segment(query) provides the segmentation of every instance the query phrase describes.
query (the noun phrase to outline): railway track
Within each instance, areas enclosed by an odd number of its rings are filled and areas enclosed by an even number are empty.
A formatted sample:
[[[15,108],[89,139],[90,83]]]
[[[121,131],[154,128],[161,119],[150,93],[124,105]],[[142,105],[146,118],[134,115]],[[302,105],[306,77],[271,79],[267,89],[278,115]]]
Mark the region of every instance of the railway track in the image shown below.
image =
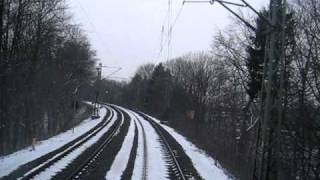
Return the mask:
[[[185,153],[183,149],[179,143],[177,143],[175,139],[160,125],[143,113],[139,112],[136,112],[151,124],[150,125],[155,129],[160,138],[160,142],[164,148],[166,152],[167,161],[169,172],[170,179],[175,179],[173,180],[180,179],[178,180],[195,179],[202,179],[194,167],[190,159]]]
[[[132,113],[134,117],[135,117],[138,122],[139,126],[141,127],[143,139],[143,163],[142,176],[142,180],[146,180],[148,175],[147,170],[148,155],[147,151],[146,134],[143,126],[141,122],[138,117],[137,117],[135,113]]]
[[[106,107],[109,111],[110,112],[109,117],[105,117],[103,121],[97,125],[92,129],[83,135],[76,139],[70,143],[64,146],[57,151],[49,157],[42,161],[38,165],[34,167],[30,170],[23,174],[23,176],[18,179],[20,179],[24,180],[31,179],[35,177],[46,170],[46,169],[50,167],[54,164],[61,160],[68,155],[73,152],[82,145],[87,142],[109,124],[112,118],[114,118],[115,114],[117,113],[116,111]]]
[[[130,122],[135,124],[135,134],[137,134],[139,129],[141,138],[142,145],[139,151],[143,154],[141,159],[142,165],[141,179],[144,180],[154,177],[148,177],[148,162],[147,134],[144,125],[150,124],[149,129],[152,127],[158,136],[161,150],[164,154],[164,159],[168,169],[167,174],[170,179],[177,179],[181,180],[192,179],[202,179],[194,168],[191,161],[184,151],[181,146],[160,124],[156,122],[144,113],[131,111],[131,112],[125,110],[120,107],[108,104],[105,104],[105,108],[107,108],[108,112],[104,120],[83,135],[55,151],[55,154],[51,153],[50,156],[46,155],[46,159],[42,159],[37,165],[26,171],[21,175],[14,178],[10,177],[5,179],[40,179],[44,178],[61,179],[73,180],[104,177],[106,172],[108,171],[112,164],[116,155],[120,149],[129,127]],[[132,166],[126,168],[128,175],[123,177],[131,177],[133,170]],[[134,154],[131,161],[135,159],[135,154],[132,149],[130,155]],[[129,121],[129,114],[133,115]],[[135,142],[138,143],[138,138],[137,136]],[[70,156],[75,158],[70,160]],[[46,176],[49,172],[50,176]],[[66,165],[61,166],[62,163]],[[49,171],[55,171],[52,173]]]
[[[19,168],[12,172],[8,175],[2,178],[7,179],[16,179],[20,178],[25,175],[33,169],[44,163],[58,154],[64,151],[86,137],[94,131],[99,128],[105,123],[109,121],[112,117],[114,113],[110,108],[106,107],[103,107],[107,109],[107,112],[103,120],[94,127],[85,133],[66,144],[57,149],[50,152],[38,158],[19,167]]]
[[[163,129],[160,128],[160,126],[148,117],[142,113],[138,112],[137,113],[141,116],[147,121],[148,121],[155,130],[156,131],[160,138],[160,142],[163,146],[166,152],[168,160],[167,160],[169,168],[174,173],[171,173],[169,174],[172,180],[173,179],[185,180],[187,179],[185,173],[176,156],[176,150],[173,149],[170,144],[163,132]],[[140,123],[141,123],[139,119],[137,118]]]
[[[124,115],[121,111],[117,110],[121,115],[121,122],[117,124],[116,128],[114,128],[107,138],[104,139],[103,143],[100,144],[98,148],[97,148],[92,152],[90,156],[89,156],[83,161],[82,162],[67,178],[64,179],[69,180],[73,180],[80,179],[82,175],[83,174],[84,174],[91,164],[98,159],[100,155],[112,140],[119,131],[121,126],[124,121]]]

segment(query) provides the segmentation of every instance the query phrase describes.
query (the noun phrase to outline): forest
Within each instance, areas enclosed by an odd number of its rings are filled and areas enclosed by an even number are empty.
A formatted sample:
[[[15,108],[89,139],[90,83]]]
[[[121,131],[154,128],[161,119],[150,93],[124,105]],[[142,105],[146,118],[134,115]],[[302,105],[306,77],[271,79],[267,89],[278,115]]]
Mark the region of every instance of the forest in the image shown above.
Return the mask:
[[[70,128],[80,120],[80,116],[85,116],[85,113],[81,115],[75,113],[75,107],[80,108],[80,103],[77,103],[77,91],[84,84],[89,84],[94,76],[95,53],[91,48],[89,43],[86,37],[78,25],[71,23],[69,14],[64,0],[1,0],[0,3],[0,155],[9,153],[31,144],[33,138],[40,140],[50,137],[60,132]],[[74,118],[74,122],[69,120]],[[85,106],[81,105],[84,110]]]
[[[178,130],[216,159],[219,164],[240,179],[254,179],[255,160],[258,149],[258,137],[261,130],[261,100],[266,97],[261,91],[261,85],[264,80],[263,59],[266,47],[265,38],[266,23],[259,18],[251,18],[257,29],[253,31],[238,20],[234,20],[231,26],[214,35],[210,51],[194,52],[157,64],[150,63],[140,66],[130,82],[118,82],[104,79],[102,89],[109,92],[100,96],[101,101],[105,101],[121,105],[148,113],[158,118]],[[320,2],[316,0],[296,0],[290,3],[285,22],[285,60],[283,96],[283,121],[280,134],[276,137],[280,143],[280,156],[272,157],[277,159],[281,179],[320,179],[320,173],[320,130],[320,113],[319,109],[320,97],[320,58],[319,54],[320,44]],[[268,14],[268,9],[263,9],[260,14]]]
[[[225,169],[239,179],[259,179],[254,176],[258,162],[257,157],[259,152],[261,131],[275,132],[275,129],[263,129],[261,117],[262,109],[261,105],[267,96],[261,89],[266,80],[264,68],[264,59],[267,49],[266,39],[267,23],[260,17],[244,17],[257,27],[254,31],[236,19],[225,29],[214,33],[210,50],[189,53],[158,64],[152,59],[146,64],[140,66],[130,81],[116,81],[103,78],[100,83],[96,83],[96,56],[85,34],[79,25],[72,23],[65,0],[0,0],[0,156],[11,153],[30,145],[34,139],[46,139],[73,127],[90,114],[91,109],[83,101],[94,101],[94,92],[100,91],[99,102],[116,104],[149,114],[160,119],[162,123],[171,126],[209,154]],[[283,109],[277,115],[282,117],[279,133],[274,137],[279,145],[279,154],[269,151],[277,165],[277,174],[283,179],[320,180],[320,34],[320,0],[291,0],[286,14],[277,13],[278,17],[285,19],[285,32],[284,43],[278,38],[275,43],[276,50],[284,44],[283,84],[281,101]],[[259,13],[268,16],[270,9],[262,9]],[[271,169],[275,164],[271,163],[265,167]]]

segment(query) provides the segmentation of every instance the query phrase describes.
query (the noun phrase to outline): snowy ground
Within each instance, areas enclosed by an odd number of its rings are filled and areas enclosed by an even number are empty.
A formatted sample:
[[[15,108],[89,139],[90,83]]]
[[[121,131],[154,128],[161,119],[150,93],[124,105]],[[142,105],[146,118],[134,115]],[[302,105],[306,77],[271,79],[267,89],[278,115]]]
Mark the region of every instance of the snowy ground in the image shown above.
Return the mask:
[[[162,151],[162,149],[161,145],[159,141],[159,137],[155,130],[154,129],[149,123],[136,113],[132,112],[133,113],[137,116],[145,130],[147,139],[146,138],[147,150],[147,155],[148,159],[147,164],[147,179],[154,179],[156,176],[156,179],[160,180],[161,179],[167,179],[168,175],[167,173],[168,171],[165,160],[166,159]]]
[[[154,179],[156,176],[156,180],[167,179],[167,169],[165,160],[164,155],[161,150],[162,148],[160,142],[158,141],[159,137],[151,125],[140,116],[137,114],[127,109],[117,106],[121,109],[128,113],[130,117],[131,122],[128,134],[124,142],[120,151],[117,155],[115,160],[109,172],[107,172],[106,179],[120,179],[122,174],[125,169],[129,159],[129,155],[133,144],[134,132],[134,122],[136,122],[138,130],[138,146],[133,172],[132,179],[137,180],[143,179],[143,173],[144,153],[147,154],[147,174],[147,179]],[[143,147],[143,137],[142,128],[137,120],[139,119],[145,131],[147,137],[146,142],[147,151],[144,152]]]
[[[142,175],[143,165],[143,141],[142,128],[138,122],[137,118],[141,121],[142,125],[145,130],[147,139],[147,158],[148,156],[147,165],[147,179],[151,179],[155,177],[158,179],[167,179],[167,169],[165,159],[163,154],[161,151],[161,146],[158,140],[159,136],[158,135],[150,124],[140,116],[134,112],[123,108],[119,107],[120,108],[128,113],[132,120],[134,120],[137,122],[138,132],[138,147],[134,167],[132,179],[141,179]],[[217,165],[215,160],[209,156],[203,151],[190,142],[184,137],[178,133],[172,128],[165,125],[160,124],[160,121],[152,117],[151,118],[157,122],[169,132],[177,141],[182,146],[186,153],[190,158],[195,167],[199,174],[203,179],[209,179],[226,180],[231,179],[219,165]],[[126,138],[131,138],[129,142],[121,146],[127,147],[126,153],[129,154],[132,146],[133,137],[133,133],[129,131],[130,137],[128,134]],[[117,167],[113,165],[112,171],[117,172],[118,176],[110,176],[108,171],[109,178],[112,177],[111,179],[120,178],[122,173],[114,168]],[[128,157],[123,162],[126,166]],[[122,165],[122,172],[124,169],[124,165]]]
[[[120,180],[121,176],[125,170],[127,166],[130,156],[130,154],[133,144],[135,127],[134,122],[132,117],[130,115],[130,124],[128,132],[125,138],[121,148],[116,157],[110,169],[107,173],[106,175],[106,179],[115,180]]]
[[[135,124],[137,125],[138,135],[138,142],[137,151],[132,174],[132,179],[142,179],[144,167],[146,164],[146,179],[168,179],[168,171],[166,159],[159,141],[159,136],[151,125],[142,117],[133,111],[117,106],[119,108],[128,113],[131,121],[129,128],[121,147],[114,160],[109,171],[105,175],[105,179],[120,179],[127,166],[130,157],[130,153],[133,146],[135,128]],[[41,141],[36,147],[36,151],[30,151],[30,147],[24,149],[15,153],[0,158],[0,178],[7,175],[25,163],[32,161],[52,151],[75,139],[91,129],[99,123],[104,118],[107,110],[103,108],[101,111],[101,116],[99,119],[95,120],[88,119],[84,121],[74,129],[74,133],[72,133],[72,129],[68,131],[44,141]],[[176,139],[177,142],[181,145],[185,152],[190,158],[195,168],[203,179],[212,180],[210,179],[224,180],[231,179],[223,169],[218,165],[214,159],[209,156],[203,151],[198,148],[184,137],[178,133],[172,128],[159,123],[161,121],[149,116],[152,119],[157,122]],[[111,126],[117,120],[117,113],[111,108],[107,108],[115,114],[108,125],[100,132],[96,134],[93,138],[83,144],[73,152],[68,155],[62,160],[57,162],[51,166],[44,172],[35,177],[35,179],[48,179],[60,171],[82,153],[90,146],[99,140],[102,136]],[[146,136],[144,140],[143,132],[143,128]],[[143,151],[145,147],[147,151]],[[147,159],[143,159],[146,155]],[[121,123],[123,123],[123,118]]]
[[[189,141],[183,136],[178,133],[172,128],[162,124],[160,124],[160,121],[150,116],[148,116],[152,119],[157,122],[175,138],[177,142],[181,145],[185,152],[190,158],[196,169],[201,177],[204,179],[210,180],[211,179],[224,180],[233,179],[227,175],[224,171],[224,170],[219,167],[219,165],[216,165],[215,160],[204,152],[204,151],[198,148],[192,143]]]
[[[34,160],[42,156],[59,148],[75,139],[88,131],[98,124],[103,119],[106,114],[106,110],[104,107],[100,112],[101,117],[95,120],[91,120],[91,118],[86,119],[80,124],[74,128],[74,133],[72,129],[46,140],[40,142],[35,146],[36,150],[31,152],[31,146],[6,156],[0,157],[0,178],[7,175],[15,170],[20,166],[24,164]]]
[[[143,174],[144,152],[144,148],[143,135],[142,128],[139,123],[137,119],[134,117],[133,118],[137,124],[138,134],[138,142],[136,158],[135,160],[134,167],[132,175],[132,179],[142,179]],[[130,115],[131,116],[133,116],[133,114],[132,113],[127,111]]]
[[[109,129],[115,122],[117,118],[117,115],[115,111],[114,114],[114,115],[110,121],[111,122],[93,137],[91,138],[86,142],[77,148],[72,152],[59,161],[54,164],[48,168],[43,172],[34,177],[34,179],[43,180],[48,180],[66,167],[75,159],[88,148],[90,147],[98,141]]]

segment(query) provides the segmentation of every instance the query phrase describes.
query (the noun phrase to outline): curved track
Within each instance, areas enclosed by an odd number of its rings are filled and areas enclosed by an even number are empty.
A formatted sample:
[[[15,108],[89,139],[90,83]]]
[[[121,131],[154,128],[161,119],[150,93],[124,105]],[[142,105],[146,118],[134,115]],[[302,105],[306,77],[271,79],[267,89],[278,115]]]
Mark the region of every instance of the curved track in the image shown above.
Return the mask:
[[[79,179],[81,176],[92,163],[100,156],[101,152],[105,149],[115,136],[115,134],[119,131],[121,126],[124,120],[124,116],[122,112],[120,111],[119,111],[122,117],[121,121],[123,121],[120,123],[118,123],[118,125],[112,131],[99,147],[95,149],[95,151],[85,160],[78,166],[78,168],[73,171],[66,179],[68,180],[75,179]]]
[[[144,118],[144,120],[148,121],[158,134],[160,138],[160,143],[162,144],[168,159],[167,160],[167,164],[169,171],[169,178],[174,180],[178,179],[182,180],[191,179],[202,179],[194,167],[190,159],[185,153],[183,149],[169,133],[160,125],[143,113],[139,112],[137,112],[140,116]]]
[[[24,174],[20,179],[31,179],[35,177],[39,174],[45,171],[49,168],[54,164],[61,160],[73,152],[82,145],[87,142],[96,135],[104,128],[109,124],[111,119],[115,116],[116,112],[110,108],[105,107],[110,110],[108,111],[110,112],[109,117],[105,117],[104,120],[89,131],[83,135],[73,141],[57,151],[44,161],[43,161]]]
[[[141,127],[142,131],[143,145],[143,160],[142,179],[145,180],[147,179],[147,169],[148,155],[147,150],[146,135],[144,128],[141,122],[137,116],[136,117],[135,113],[132,113],[134,117],[135,117],[138,122],[140,127]]]
[[[141,113],[139,113],[144,119],[148,121],[155,130],[159,136],[161,141],[160,141],[164,146],[164,147],[167,152],[167,154],[169,154],[171,164],[170,162],[170,167],[173,171],[174,169],[174,176],[176,177],[170,177],[176,179],[186,180],[186,178],[183,171],[182,170],[181,166],[176,157],[173,150],[157,124]],[[139,119],[137,118],[139,122],[140,123],[141,123]]]
[[[104,107],[108,109],[107,113],[103,120],[90,130],[74,140],[60,148],[40,158],[19,175],[11,176],[6,179],[50,179],[70,179],[74,180],[81,179],[100,179],[105,177],[107,172],[115,172],[112,166],[115,161],[117,155],[122,147],[123,143],[126,143],[125,139],[130,131],[131,134],[133,144],[126,160],[127,164],[123,171],[120,175],[122,179],[132,178],[133,172],[142,180],[153,179],[157,171],[157,163],[161,161],[161,174],[170,179],[178,180],[195,179],[202,179],[194,167],[190,159],[185,153],[181,146],[162,126],[147,115],[140,112],[136,112],[117,106],[106,103]],[[147,154],[155,151],[161,153],[161,156],[151,156],[149,158]],[[135,162],[141,165],[134,171]],[[136,158],[136,153],[141,153],[138,160]],[[132,128],[129,132],[129,126],[134,126],[134,134]],[[150,142],[147,138],[151,138]]]

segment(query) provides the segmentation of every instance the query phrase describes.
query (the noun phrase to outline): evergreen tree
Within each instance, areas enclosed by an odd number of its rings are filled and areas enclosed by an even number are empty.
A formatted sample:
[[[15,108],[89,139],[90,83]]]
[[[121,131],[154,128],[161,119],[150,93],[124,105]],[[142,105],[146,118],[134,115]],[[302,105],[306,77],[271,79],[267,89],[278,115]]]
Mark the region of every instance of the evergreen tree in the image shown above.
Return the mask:
[[[256,98],[258,93],[261,89],[261,82],[263,75],[263,68],[265,48],[266,38],[266,31],[268,28],[268,24],[262,19],[257,17],[256,21],[257,27],[254,36],[251,37],[252,42],[252,46],[248,46],[247,50],[248,56],[246,64],[249,72],[249,81],[247,85],[248,86],[247,91],[251,101]],[[267,11],[263,11],[262,15],[267,16]]]
[[[257,27],[256,30],[251,38],[252,45],[247,47],[248,58],[247,59],[246,65],[249,72],[249,81],[247,84],[247,92],[250,98],[250,102],[257,97],[258,93],[261,89],[263,74],[264,74],[263,69],[266,50],[266,39],[268,34],[272,30],[266,22],[266,21],[259,17],[256,19],[256,23]],[[292,49],[295,43],[294,40],[294,24],[295,24],[293,16],[293,12],[289,12],[291,13],[286,14],[285,39],[285,49]],[[280,36],[276,43],[276,49],[280,49],[281,43]],[[268,11],[264,9],[261,13],[264,17],[268,17]],[[291,61],[288,55],[286,55],[286,65],[288,65]],[[280,11],[277,16],[282,16]],[[288,72],[285,73],[288,74]]]
[[[156,66],[149,81],[145,98],[145,109],[149,112],[154,114],[160,117],[164,114],[167,109],[169,105],[170,99],[171,79],[171,75],[169,71],[165,69],[163,65],[161,63],[157,66]]]

